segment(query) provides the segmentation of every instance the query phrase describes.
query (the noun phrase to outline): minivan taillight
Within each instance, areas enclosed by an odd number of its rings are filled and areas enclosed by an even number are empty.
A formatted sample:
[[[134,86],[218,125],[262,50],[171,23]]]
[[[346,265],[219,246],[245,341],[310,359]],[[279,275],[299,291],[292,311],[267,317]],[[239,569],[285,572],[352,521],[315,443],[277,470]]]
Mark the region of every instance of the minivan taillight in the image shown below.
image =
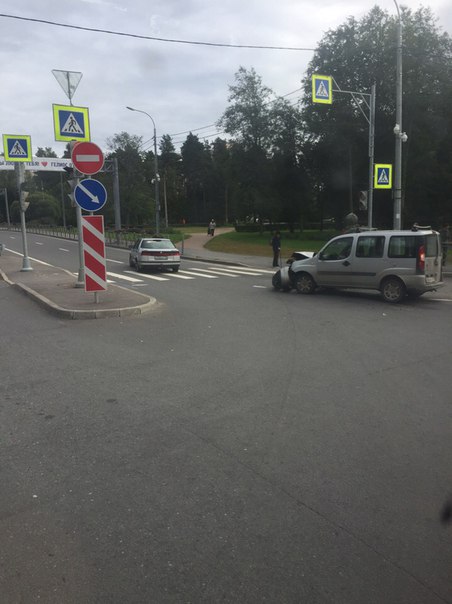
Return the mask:
[[[423,272],[425,271],[425,247],[424,245],[420,245],[418,249],[417,260],[417,267],[418,271]]]

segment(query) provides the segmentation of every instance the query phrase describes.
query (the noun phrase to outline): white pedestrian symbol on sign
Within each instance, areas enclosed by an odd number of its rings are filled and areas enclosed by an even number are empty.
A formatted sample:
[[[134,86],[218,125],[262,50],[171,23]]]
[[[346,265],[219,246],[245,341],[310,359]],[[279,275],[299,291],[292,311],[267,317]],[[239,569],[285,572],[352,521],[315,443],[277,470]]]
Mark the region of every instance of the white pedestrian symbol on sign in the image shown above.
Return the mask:
[[[320,81],[317,89],[316,94],[317,97],[328,98],[329,96],[329,94],[324,81]]]
[[[23,156],[27,156],[27,152],[26,151],[19,142],[20,141],[15,141],[14,145],[9,153],[10,156],[16,156],[18,157]]]
[[[388,171],[383,169],[384,170],[381,170],[378,180],[378,184],[389,184]]]
[[[62,129],[61,130],[62,133],[79,134],[83,134],[83,130],[81,129],[79,124],[73,114],[71,113],[65,123]]]

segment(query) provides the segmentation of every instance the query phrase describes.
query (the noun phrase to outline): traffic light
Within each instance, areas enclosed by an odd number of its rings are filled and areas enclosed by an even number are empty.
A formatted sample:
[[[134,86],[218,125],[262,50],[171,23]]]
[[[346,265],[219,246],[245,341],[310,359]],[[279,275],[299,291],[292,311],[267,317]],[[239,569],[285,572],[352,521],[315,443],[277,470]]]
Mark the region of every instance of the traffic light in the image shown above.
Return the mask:
[[[79,182],[79,178],[76,175],[74,168],[71,166],[65,166],[64,169],[68,175],[68,181],[67,181],[71,189],[71,191],[68,195],[71,201],[72,208],[76,206],[76,204],[74,196],[74,191]]]
[[[21,190],[20,193],[20,207],[21,211],[25,212],[28,209],[30,202],[25,201],[29,195],[28,191]]]

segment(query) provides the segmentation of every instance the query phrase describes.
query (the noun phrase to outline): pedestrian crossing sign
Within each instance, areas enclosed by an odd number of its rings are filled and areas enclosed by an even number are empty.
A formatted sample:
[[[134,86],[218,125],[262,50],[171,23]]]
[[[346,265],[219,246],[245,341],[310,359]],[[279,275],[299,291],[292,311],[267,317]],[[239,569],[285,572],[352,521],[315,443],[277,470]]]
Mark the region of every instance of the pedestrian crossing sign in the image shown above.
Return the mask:
[[[314,103],[332,104],[332,76],[312,75],[312,98]]]
[[[3,140],[4,156],[6,161],[23,162],[32,162],[31,136],[27,135],[13,135],[3,134]]]
[[[89,113],[88,108],[60,105],[53,104],[53,109],[55,141],[75,141],[79,142],[86,141],[90,141]]]
[[[374,179],[374,188],[387,189],[392,189],[392,164],[375,164]]]

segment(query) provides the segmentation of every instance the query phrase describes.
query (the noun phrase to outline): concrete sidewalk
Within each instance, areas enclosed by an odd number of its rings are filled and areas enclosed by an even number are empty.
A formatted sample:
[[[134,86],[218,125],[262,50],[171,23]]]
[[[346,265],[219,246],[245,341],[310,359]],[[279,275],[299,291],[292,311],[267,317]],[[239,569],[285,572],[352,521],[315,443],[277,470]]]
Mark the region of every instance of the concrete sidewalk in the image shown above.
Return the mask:
[[[98,293],[99,303],[95,304],[95,297],[93,292],[85,292],[84,287],[76,287],[77,278],[71,273],[62,268],[40,263],[30,260],[32,271],[22,271],[23,257],[5,250],[0,257],[0,278],[36,301],[42,306],[51,312],[62,318],[75,319],[93,319],[111,317],[119,317],[142,314],[151,310],[156,302],[155,298],[143,294],[117,285],[109,284],[106,291]]]

